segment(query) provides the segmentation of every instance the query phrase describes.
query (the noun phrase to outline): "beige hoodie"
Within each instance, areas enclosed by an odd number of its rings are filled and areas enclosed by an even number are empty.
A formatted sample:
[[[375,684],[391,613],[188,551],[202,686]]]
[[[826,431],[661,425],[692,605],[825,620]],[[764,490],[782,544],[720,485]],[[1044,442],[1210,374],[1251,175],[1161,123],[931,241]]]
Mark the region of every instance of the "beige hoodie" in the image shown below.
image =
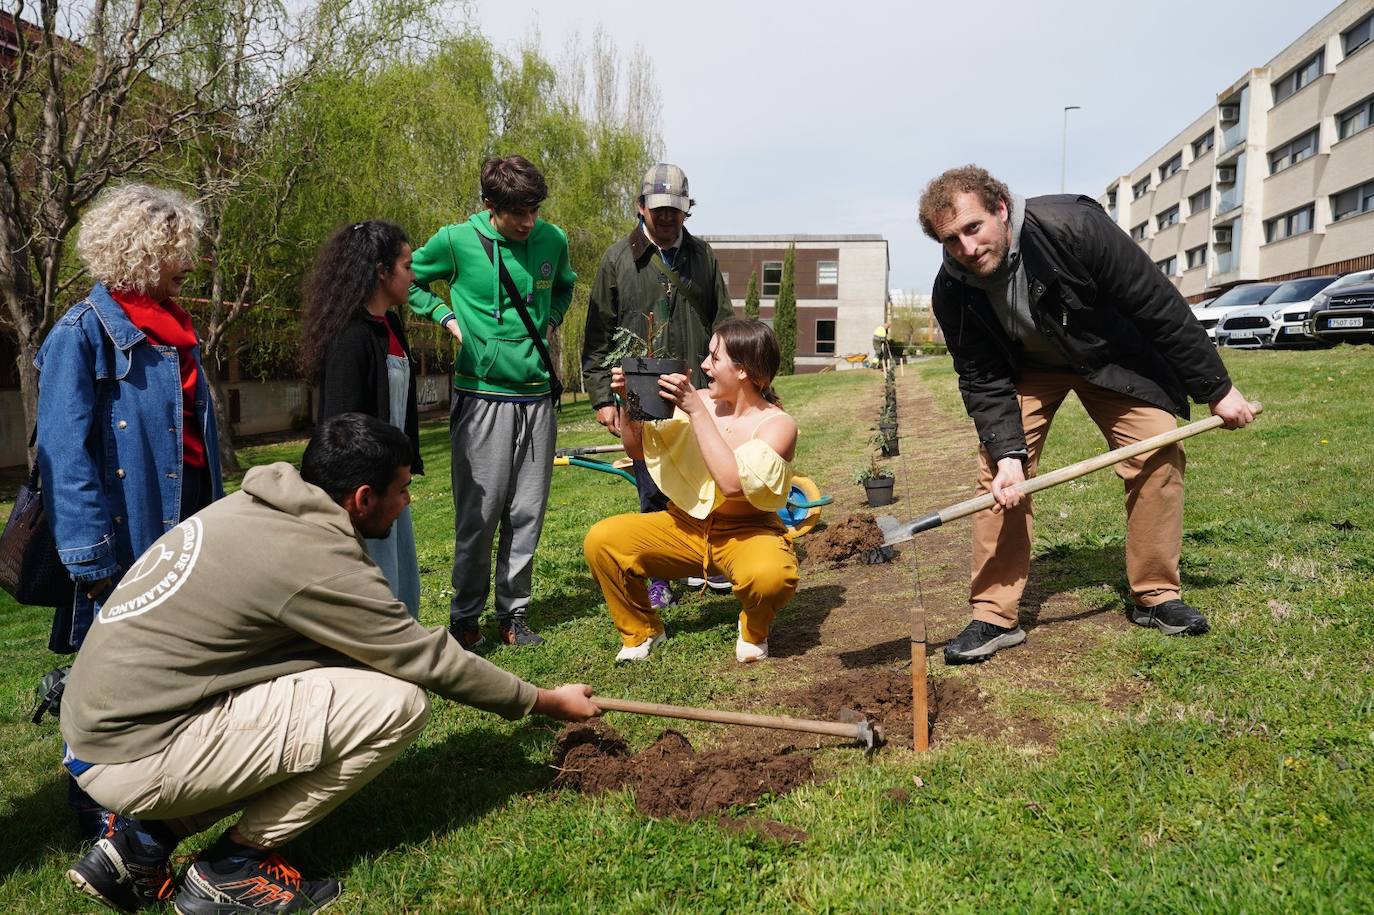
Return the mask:
[[[461,648],[442,628],[426,629],[412,619],[367,554],[346,512],[320,489],[304,482],[291,464],[279,463],[249,470],[240,492],[218,501],[162,536],[132,567],[103,605],[78,655],[62,701],[61,728],[73,756],[90,763],[130,762],[161,750],[200,707],[226,692],[304,670],[329,666],[369,667],[426,688],[441,696],[515,719],[529,713],[538,694],[535,687]]]

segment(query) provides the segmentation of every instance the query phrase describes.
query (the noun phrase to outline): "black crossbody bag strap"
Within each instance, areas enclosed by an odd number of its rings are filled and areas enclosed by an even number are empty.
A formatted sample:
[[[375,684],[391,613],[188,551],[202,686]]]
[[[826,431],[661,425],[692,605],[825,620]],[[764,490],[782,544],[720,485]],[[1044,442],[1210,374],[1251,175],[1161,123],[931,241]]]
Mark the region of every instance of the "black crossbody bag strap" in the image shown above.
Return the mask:
[[[496,250],[492,240],[479,231],[476,233],[484,249],[499,273],[500,281],[530,336],[548,372],[550,381],[550,396],[556,406],[560,403],[563,386],[555,370],[543,336],[536,328],[525,305],[525,300]]]

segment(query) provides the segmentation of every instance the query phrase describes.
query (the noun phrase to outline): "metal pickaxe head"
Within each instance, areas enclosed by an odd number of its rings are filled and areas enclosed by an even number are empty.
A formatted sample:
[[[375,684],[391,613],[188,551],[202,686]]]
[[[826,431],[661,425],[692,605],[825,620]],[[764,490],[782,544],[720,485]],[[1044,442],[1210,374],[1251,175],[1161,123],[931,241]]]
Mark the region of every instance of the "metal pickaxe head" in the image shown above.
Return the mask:
[[[881,725],[873,723],[865,716],[853,709],[845,708],[840,710],[839,721],[856,725],[855,739],[864,746],[865,754],[870,756],[885,743],[885,737]]]

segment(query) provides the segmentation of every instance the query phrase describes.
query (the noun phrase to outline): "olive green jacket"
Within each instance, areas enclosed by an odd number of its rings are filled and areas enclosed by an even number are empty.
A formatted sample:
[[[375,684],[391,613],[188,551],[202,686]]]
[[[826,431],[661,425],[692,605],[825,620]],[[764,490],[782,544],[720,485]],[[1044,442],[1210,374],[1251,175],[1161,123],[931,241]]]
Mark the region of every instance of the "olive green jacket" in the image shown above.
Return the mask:
[[[671,282],[652,264],[655,249],[638,223],[628,236],[614,243],[602,257],[590,294],[582,356],[583,375],[593,404],[599,406],[613,402],[610,387],[610,368],[603,364],[612,347],[612,335],[622,325],[642,337],[647,334],[647,314],[654,312],[656,325],[666,318],[669,330],[655,354],[687,359],[695,385],[704,388],[706,381],[698,366],[705,357],[712,329],[735,312],[715,255],[708,244],[683,229],[681,247],[674,260],[673,269],[682,281],[682,286]]]

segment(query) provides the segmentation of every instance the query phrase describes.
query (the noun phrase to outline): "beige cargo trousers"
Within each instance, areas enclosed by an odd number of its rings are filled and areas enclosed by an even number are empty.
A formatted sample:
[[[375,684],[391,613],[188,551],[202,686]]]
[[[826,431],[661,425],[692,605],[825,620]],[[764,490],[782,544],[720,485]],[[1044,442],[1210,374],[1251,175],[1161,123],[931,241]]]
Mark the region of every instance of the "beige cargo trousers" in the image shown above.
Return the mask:
[[[271,680],[222,695],[191,719],[162,751],[131,762],[94,765],[77,778],[80,786],[104,807],[138,819],[165,821],[176,834],[187,836],[203,831],[221,819],[241,809],[238,830],[246,841],[269,848],[280,846],[314,825],[388,766],[423,729],[430,710],[424,689],[373,670],[323,667]]]

